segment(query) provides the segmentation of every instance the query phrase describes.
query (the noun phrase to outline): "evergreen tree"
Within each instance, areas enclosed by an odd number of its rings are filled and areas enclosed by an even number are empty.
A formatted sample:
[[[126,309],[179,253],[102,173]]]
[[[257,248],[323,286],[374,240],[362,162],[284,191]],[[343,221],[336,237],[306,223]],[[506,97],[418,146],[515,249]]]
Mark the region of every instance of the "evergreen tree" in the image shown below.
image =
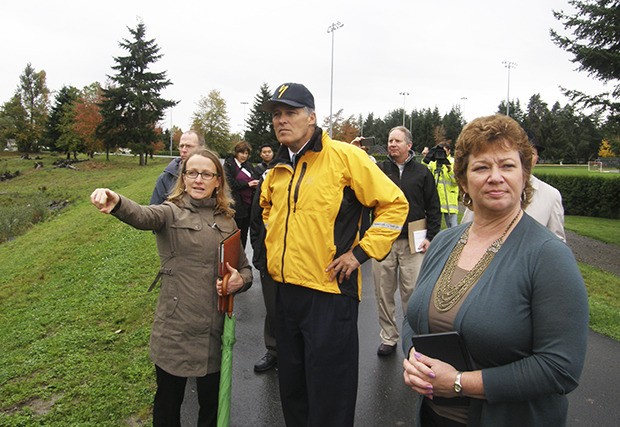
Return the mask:
[[[521,106],[518,98],[516,101],[510,101],[509,106],[509,116],[519,123],[519,124],[523,125],[524,121],[525,115]],[[506,103],[503,99],[498,106],[497,113],[500,114],[506,114]]]
[[[454,147],[457,139],[461,131],[465,124],[465,121],[463,117],[459,106],[454,106],[448,114],[444,115],[441,122],[444,129],[445,133],[446,140],[450,141],[451,149],[454,154]]]
[[[79,134],[75,131],[74,126],[76,114],[75,107],[75,103],[63,105],[58,128],[60,135],[56,143],[57,149],[66,153],[67,159],[70,159],[72,152],[74,159],[77,159],[77,152],[84,152],[84,141]]]
[[[541,130],[543,118],[549,112],[547,104],[542,100],[539,94],[534,94],[529,100],[526,113],[524,117],[523,126],[526,130],[530,131],[542,145],[541,134]]]
[[[275,151],[278,144],[275,138],[272,125],[271,114],[260,109],[263,104],[271,98],[271,92],[267,84],[263,83],[259,89],[259,93],[255,95],[253,104],[251,108],[249,116],[246,121],[247,127],[245,134],[245,140],[253,147],[252,154],[252,161],[257,162],[261,159],[258,156],[258,149],[261,145],[266,143],[272,145]]]
[[[67,111],[66,105],[73,105],[76,100],[77,100],[79,93],[78,89],[72,86],[63,86],[57,94],[55,98],[55,102],[52,108],[47,122],[45,135],[44,138],[44,144],[48,146],[51,151],[60,151],[60,148],[56,145],[62,133],[61,124],[64,115]]]
[[[150,72],[149,67],[161,58],[160,50],[154,39],[146,40],[146,26],[140,21],[135,29],[128,28],[133,40],[123,39],[118,46],[127,51],[128,55],[114,58],[116,64],[111,67],[118,73],[108,77],[113,84],[103,90],[103,100],[100,105],[103,120],[98,129],[105,142],[107,154],[114,145],[126,147],[139,154],[140,165],[146,164],[146,153],[151,151],[153,143],[161,139],[161,134],[156,131],[157,122],[163,118],[166,109],[175,106],[178,102],[162,98],[160,92],[172,83],[166,77],[166,72]]]
[[[204,135],[207,146],[221,156],[224,156],[232,151],[232,145],[230,135],[229,119],[225,100],[221,97],[220,92],[216,90],[212,90],[206,97],[202,96],[198,104],[198,108],[193,115],[193,123],[192,128],[200,131]]]
[[[567,105],[563,107],[556,101],[551,110],[552,114],[550,119],[545,119],[543,123],[541,144],[546,148],[540,157],[547,162],[551,162],[576,163],[576,156],[574,148],[575,142],[575,129],[577,125],[573,106]]]
[[[413,148],[416,153],[420,153],[424,147],[433,147],[435,144],[435,129],[443,123],[437,107],[435,107],[434,110],[428,109],[413,113],[412,135],[413,139]]]
[[[611,83],[612,91],[594,95],[589,95],[576,90],[572,90],[563,88],[564,93],[579,105],[597,108],[599,112],[606,111],[610,113],[609,119],[616,123],[620,122],[620,0],[569,0],[569,4],[576,9],[575,13],[570,15],[560,11],[553,11],[554,17],[560,21],[566,30],[572,32],[572,36],[563,36],[551,29],[551,37],[554,43],[564,50],[574,55],[573,62],[579,63],[578,71],[584,71],[590,76],[605,83]]]
[[[575,144],[575,151],[578,163],[586,163],[597,158],[599,145],[602,139],[602,134],[601,134],[597,116],[590,116],[581,114],[578,118],[578,121]]]

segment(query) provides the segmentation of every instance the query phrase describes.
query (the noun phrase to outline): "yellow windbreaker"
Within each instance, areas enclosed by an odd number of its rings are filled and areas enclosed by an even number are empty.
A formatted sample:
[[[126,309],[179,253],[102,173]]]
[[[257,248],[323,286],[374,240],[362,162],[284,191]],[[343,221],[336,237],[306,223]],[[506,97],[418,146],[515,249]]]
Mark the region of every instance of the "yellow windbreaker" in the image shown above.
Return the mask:
[[[282,146],[277,155],[277,165],[267,173],[261,188],[260,204],[266,229],[265,241],[268,271],[275,281],[302,286],[329,293],[348,295],[361,299],[361,275],[359,269],[340,285],[336,280],[330,281],[326,268],[334,259],[353,248],[353,254],[361,264],[371,257],[381,260],[389,253],[392,243],[399,235],[408,211],[408,202],[400,189],[371,161],[363,150],[349,144],[332,140],[318,126],[310,141],[299,154],[295,167],[290,163],[287,147]],[[374,209],[374,221],[362,240],[358,242],[358,228],[363,205]]]

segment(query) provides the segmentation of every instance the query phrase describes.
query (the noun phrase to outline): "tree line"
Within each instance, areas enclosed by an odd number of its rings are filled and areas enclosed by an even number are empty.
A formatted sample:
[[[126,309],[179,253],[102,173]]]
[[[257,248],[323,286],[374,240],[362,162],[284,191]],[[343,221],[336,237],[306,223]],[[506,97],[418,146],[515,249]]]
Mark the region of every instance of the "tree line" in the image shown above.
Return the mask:
[[[52,104],[44,70],[36,71],[29,63],[25,67],[14,95],[0,107],[0,149],[14,144],[19,151],[29,153],[44,149],[65,153],[68,157],[83,153],[93,156],[95,152],[109,152],[125,147],[139,156],[140,164],[145,164],[150,154],[176,149],[181,133],[180,128],[163,129],[161,122],[167,110],[179,102],[161,97],[161,91],[172,84],[164,72],[155,72],[150,69],[162,56],[155,40],[146,38],[146,26],[140,20],[135,28],[128,28],[131,37],[120,40],[119,45],[127,54],[113,58],[112,74],[104,88],[98,81],[80,89],[66,85],[56,92]],[[584,163],[602,156],[612,156],[620,154],[620,52],[620,0],[569,0],[577,12],[571,16],[554,10],[554,15],[573,36],[565,36],[551,30],[551,38],[558,46],[574,55],[573,61],[580,64],[579,70],[614,87],[610,92],[592,95],[562,88],[572,102],[563,106],[558,101],[549,106],[538,94],[533,94],[524,107],[518,98],[507,106],[505,101],[499,102],[496,112],[502,113],[506,111],[545,146],[544,162]],[[341,109],[332,116],[332,130],[334,139],[349,141],[358,136],[374,137],[378,146],[385,146],[389,129],[402,124],[412,131],[415,152],[444,141],[455,142],[465,122],[460,107],[456,106],[443,115],[436,107],[409,111],[394,109],[383,117],[352,115],[346,116]],[[251,160],[258,161],[257,148],[264,143],[276,144],[269,113],[261,111],[260,106],[272,96],[269,86],[264,82],[255,97],[246,122],[246,130],[243,135],[231,133],[226,103],[219,91],[214,90],[201,98],[192,117],[192,127],[205,135],[208,146],[222,156],[227,155],[238,140],[245,139],[254,147]],[[322,124],[326,130],[330,122],[327,117]]]

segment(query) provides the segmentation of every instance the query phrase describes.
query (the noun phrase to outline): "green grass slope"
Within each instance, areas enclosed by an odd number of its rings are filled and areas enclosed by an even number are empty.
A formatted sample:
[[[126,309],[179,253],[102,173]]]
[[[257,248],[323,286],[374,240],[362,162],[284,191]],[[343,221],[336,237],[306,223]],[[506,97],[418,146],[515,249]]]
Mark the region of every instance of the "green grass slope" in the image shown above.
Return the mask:
[[[155,179],[163,168],[162,164],[140,168],[122,160],[119,164],[96,163],[91,170],[57,169],[23,176],[12,181],[11,185],[23,190],[32,181],[49,186],[48,191],[66,193],[75,202],[61,214],[33,228],[25,234],[0,246],[0,340],[2,351],[0,362],[0,426],[40,425],[51,426],[87,425],[106,426],[140,423],[148,419],[154,390],[152,365],[148,358],[148,340],[157,293],[145,293],[159,266],[152,233],[134,230],[110,216],[101,214],[89,202],[88,197],[95,186],[108,186],[142,203],[147,203]]]

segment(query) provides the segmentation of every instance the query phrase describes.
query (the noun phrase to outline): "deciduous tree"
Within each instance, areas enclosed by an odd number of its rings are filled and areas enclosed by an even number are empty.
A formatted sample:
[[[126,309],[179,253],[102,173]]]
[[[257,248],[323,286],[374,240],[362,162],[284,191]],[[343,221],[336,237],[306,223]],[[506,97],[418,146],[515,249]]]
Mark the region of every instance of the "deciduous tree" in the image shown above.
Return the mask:
[[[86,153],[93,158],[95,151],[102,151],[105,147],[102,139],[97,133],[97,129],[100,125],[102,121],[102,117],[99,104],[102,102],[102,90],[98,82],[96,82],[88,86],[84,87],[74,105],[74,116],[73,131],[80,137],[83,142]]]
[[[25,126],[19,130],[16,138],[19,150],[28,153],[38,150],[41,140],[43,136],[48,115],[49,101],[49,90],[46,84],[46,74],[43,70],[36,72],[29,62],[20,78],[20,84],[17,90],[21,104],[26,114]]]
[[[609,143],[606,139],[603,139],[599,148],[598,154],[599,156],[604,158],[609,157],[615,157],[615,154],[612,149],[610,144]]]
[[[11,142],[16,143],[20,133],[20,130],[26,128],[26,120],[27,114],[21,103],[20,95],[16,93],[10,100],[3,104],[0,110],[0,147],[3,148],[7,147],[8,143]]]
[[[193,128],[203,133],[207,146],[212,150],[217,152],[220,156],[224,156],[232,151],[232,146],[230,138],[230,132],[229,119],[225,100],[221,97],[220,92],[216,90],[212,90],[205,98],[203,95],[198,103],[198,108],[193,114]]]
[[[354,116],[352,115],[347,118],[343,118],[343,110],[339,109],[332,117],[332,139],[340,141],[349,142],[360,134],[360,128],[358,123]],[[325,117],[323,124],[323,129],[329,129],[329,117]]]

